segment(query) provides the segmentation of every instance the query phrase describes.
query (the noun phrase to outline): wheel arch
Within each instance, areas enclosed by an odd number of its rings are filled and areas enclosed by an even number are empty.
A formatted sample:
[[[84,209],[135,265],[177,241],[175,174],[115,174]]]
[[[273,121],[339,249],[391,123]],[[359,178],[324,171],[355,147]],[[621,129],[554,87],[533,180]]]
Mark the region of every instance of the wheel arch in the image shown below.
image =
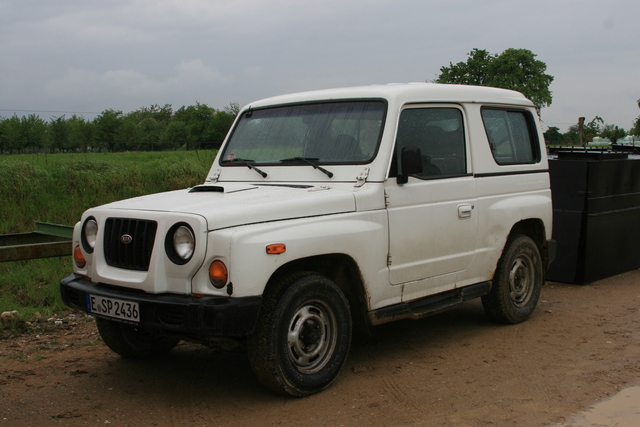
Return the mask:
[[[510,231],[507,241],[514,236],[519,235],[525,235],[531,238],[537,246],[543,262],[544,270],[548,267],[549,261],[549,256],[548,245],[546,237],[546,230],[544,222],[539,218],[528,218],[520,221],[513,225],[512,229]]]
[[[277,284],[281,282],[282,278],[298,273],[315,273],[323,275],[333,281],[345,295],[349,304],[353,324],[358,331],[369,333],[366,320],[367,306],[367,295],[365,290],[364,281],[357,263],[350,255],[338,253],[311,256],[291,261],[279,267],[270,277],[263,293],[278,291],[282,290],[276,290]]]

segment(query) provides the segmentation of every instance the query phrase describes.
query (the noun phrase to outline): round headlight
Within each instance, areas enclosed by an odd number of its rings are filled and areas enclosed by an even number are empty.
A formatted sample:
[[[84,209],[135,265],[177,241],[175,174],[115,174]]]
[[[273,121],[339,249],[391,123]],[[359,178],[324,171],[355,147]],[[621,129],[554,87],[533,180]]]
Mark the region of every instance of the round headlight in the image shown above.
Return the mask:
[[[191,227],[186,222],[180,222],[173,225],[168,231],[165,238],[165,250],[168,257],[172,262],[178,265],[183,265],[189,262],[193,255],[194,254],[196,242],[194,233]]]
[[[195,243],[195,238],[190,228],[184,225],[181,225],[175,229],[173,236],[173,244],[176,255],[181,259],[186,261],[190,259],[194,253]]]
[[[98,226],[96,221],[93,217],[89,217],[84,223],[82,229],[81,238],[83,249],[88,253],[92,253],[95,247],[98,230]]]

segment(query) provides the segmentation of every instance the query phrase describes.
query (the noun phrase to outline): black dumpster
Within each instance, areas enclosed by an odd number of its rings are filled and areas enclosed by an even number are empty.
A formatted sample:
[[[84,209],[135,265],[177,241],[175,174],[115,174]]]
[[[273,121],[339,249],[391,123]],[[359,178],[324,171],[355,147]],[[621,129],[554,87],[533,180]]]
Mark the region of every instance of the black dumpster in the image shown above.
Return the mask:
[[[547,280],[570,283],[584,284],[625,272],[640,268],[640,159],[634,159],[623,153],[559,152],[558,158],[549,160],[553,207],[553,237],[557,242],[557,256],[547,272]]]

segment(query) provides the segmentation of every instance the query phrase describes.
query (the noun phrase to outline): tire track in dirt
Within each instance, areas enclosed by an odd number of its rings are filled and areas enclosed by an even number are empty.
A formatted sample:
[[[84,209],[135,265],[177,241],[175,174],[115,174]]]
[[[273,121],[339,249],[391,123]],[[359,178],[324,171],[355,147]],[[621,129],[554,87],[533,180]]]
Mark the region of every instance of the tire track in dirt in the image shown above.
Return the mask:
[[[70,426],[113,424],[121,426],[155,425],[161,427],[190,424],[237,426],[341,425],[370,426],[403,425],[473,427],[488,425],[531,427],[560,422],[631,383],[640,383],[640,270],[587,287],[555,284],[544,287],[540,307],[529,322],[513,326],[496,325],[487,320],[478,301],[467,303],[456,310],[418,321],[401,321],[374,328],[374,337],[366,342],[354,340],[353,350],[342,373],[330,390],[302,399],[289,399],[271,394],[261,387],[251,374],[245,352],[224,352],[185,343],[163,359],[137,362],[127,361],[110,352],[95,335],[95,325],[85,321],[78,330],[61,331],[56,336],[22,337],[0,343],[0,427],[56,424]]]

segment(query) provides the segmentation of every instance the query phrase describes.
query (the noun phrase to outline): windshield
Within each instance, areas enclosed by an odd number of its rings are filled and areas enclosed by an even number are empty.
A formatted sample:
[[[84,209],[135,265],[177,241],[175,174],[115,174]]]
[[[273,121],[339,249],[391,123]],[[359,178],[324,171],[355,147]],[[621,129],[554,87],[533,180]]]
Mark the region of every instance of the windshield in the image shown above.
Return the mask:
[[[236,159],[255,164],[281,164],[298,159],[306,159],[315,163],[333,164],[352,163],[366,163],[372,160],[376,152],[380,138],[386,105],[382,100],[367,101],[331,102],[326,103],[291,105],[245,112],[238,122],[221,157],[221,164],[240,164]]]

